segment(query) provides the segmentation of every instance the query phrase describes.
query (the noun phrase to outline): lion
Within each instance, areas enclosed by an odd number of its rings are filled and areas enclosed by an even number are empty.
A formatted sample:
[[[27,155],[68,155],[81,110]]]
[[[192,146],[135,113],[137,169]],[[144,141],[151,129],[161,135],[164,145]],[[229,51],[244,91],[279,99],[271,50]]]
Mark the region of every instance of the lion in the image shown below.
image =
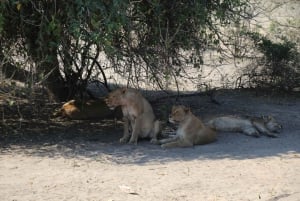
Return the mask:
[[[151,143],[156,143],[159,134],[161,129],[160,121],[156,119],[152,107],[148,101],[143,97],[141,93],[134,89],[126,88],[119,88],[109,93],[105,101],[108,107],[113,110],[120,105],[122,110],[123,115],[124,125],[124,133],[122,138],[120,138],[120,143],[138,144],[137,143],[138,138],[151,138]]]
[[[211,143],[216,140],[216,132],[212,129],[204,125],[201,120],[192,113],[190,109],[182,105],[174,105],[172,109],[171,113],[169,117],[169,122],[176,124],[180,124],[176,132],[175,136],[165,139],[158,140],[162,148],[183,147],[190,147],[196,145],[201,145]]]
[[[111,117],[115,117],[119,116],[118,112],[114,113],[108,108],[103,99],[98,99],[100,100],[89,100],[85,101],[75,100],[71,100],[62,105],[62,106],[58,111],[54,112],[53,116],[56,117],[60,116],[66,118],[74,120],[75,120],[98,119]]]
[[[270,116],[254,117],[244,116],[246,117],[230,116],[224,116],[220,117],[217,117],[210,120],[207,124],[210,127],[217,130],[218,131],[237,132],[241,132],[247,135],[256,137],[260,137],[260,134],[264,134],[270,137],[278,137],[276,133],[279,133],[282,128],[282,125],[281,125],[276,121],[274,117]]]

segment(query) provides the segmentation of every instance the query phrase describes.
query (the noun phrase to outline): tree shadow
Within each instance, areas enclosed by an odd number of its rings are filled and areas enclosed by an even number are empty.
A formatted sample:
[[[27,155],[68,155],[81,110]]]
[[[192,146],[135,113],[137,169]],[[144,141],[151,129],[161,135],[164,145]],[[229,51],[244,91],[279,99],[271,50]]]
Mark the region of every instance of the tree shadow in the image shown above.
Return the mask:
[[[250,159],[289,155],[289,157],[300,157],[295,153],[300,153],[300,148],[299,144],[300,140],[300,117],[298,113],[300,106],[298,99],[286,102],[271,102],[260,97],[254,99],[247,94],[239,94],[235,96],[227,92],[222,101],[222,105],[217,105],[213,104],[209,101],[209,97],[200,97],[184,98],[183,103],[191,106],[194,112],[201,117],[206,117],[215,114],[242,114],[246,112],[249,114],[270,113],[274,115],[283,123],[284,129],[279,138],[270,138],[263,136],[259,138],[255,138],[236,133],[219,133],[217,141],[211,144],[186,148],[163,149],[158,145],[153,145],[147,140],[140,140],[137,145],[119,144],[119,139],[122,135],[122,122],[113,119],[101,120],[79,120],[53,119],[46,117],[39,118],[35,117],[26,121],[23,118],[22,122],[14,117],[5,119],[5,124],[0,124],[0,155],[13,155],[18,154],[27,156],[52,158],[61,157],[68,159],[77,158],[75,159],[91,160],[121,164],[137,164],[142,165],[154,163],[165,163],[173,161],[212,160],[220,160],[224,159],[237,160]],[[176,102],[172,99],[164,99],[153,106],[156,113],[161,118],[166,119],[169,111],[170,102]]]
[[[263,136],[259,138],[255,138],[235,133],[219,133],[217,141],[211,144],[196,146],[189,148],[183,148],[163,149],[158,145],[151,144],[148,140],[140,140],[137,145],[120,144],[118,141],[122,134],[121,128],[103,128],[103,130],[99,129],[97,132],[88,130],[88,127],[84,131],[68,130],[69,135],[63,135],[52,133],[35,138],[28,136],[23,136],[22,140],[1,142],[0,154],[5,155],[12,155],[17,154],[34,157],[44,157],[53,158],[62,157],[68,159],[77,158],[75,159],[92,160],[102,162],[108,162],[118,164],[137,164],[142,165],[154,163],[165,163],[173,161],[210,160],[220,160],[224,159],[235,160],[251,159],[269,157],[280,156],[284,157],[287,154],[294,153],[300,153],[300,149],[299,145],[300,139],[300,135],[295,132],[291,133],[283,132],[279,138],[270,138]]]

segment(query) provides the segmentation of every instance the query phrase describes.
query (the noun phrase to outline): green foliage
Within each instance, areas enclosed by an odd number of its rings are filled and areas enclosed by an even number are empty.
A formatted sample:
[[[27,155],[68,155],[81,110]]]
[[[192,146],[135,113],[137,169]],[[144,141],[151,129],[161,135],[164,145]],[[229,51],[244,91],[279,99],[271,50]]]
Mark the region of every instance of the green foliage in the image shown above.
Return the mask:
[[[296,44],[289,41],[285,39],[283,39],[283,43],[277,43],[273,42],[269,39],[257,33],[249,33],[249,34],[257,47],[265,55],[268,62],[272,62],[276,63],[278,62],[291,60],[296,50]]]
[[[282,37],[281,42],[274,42],[258,33],[246,33],[253,41],[258,50],[263,53],[263,57],[260,59],[259,63],[263,68],[259,79],[256,78],[255,82],[260,82],[260,85],[265,85],[273,87],[278,87],[282,89],[289,90],[295,87],[299,87],[300,81],[300,54],[296,48],[296,44]]]
[[[204,0],[195,1],[185,0],[174,1],[156,0],[150,1],[104,0],[68,0],[62,1],[44,0],[40,1],[26,0],[12,0],[2,2],[0,8],[0,41],[2,50],[11,48],[12,44],[19,46],[21,51],[28,55],[38,67],[38,72],[43,72],[50,75],[47,79],[49,85],[56,83],[66,84],[75,91],[69,95],[75,94],[77,89],[84,88],[80,86],[73,86],[80,81],[81,85],[85,85],[87,80],[91,78],[91,72],[97,64],[99,53],[103,52],[110,61],[116,72],[127,72],[134,67],[135,72],[146,71],[149,75],[148,79],[156,81],[161,86],[160,75],[165,73],[164,77],[180,76],[182,66],[190,59],[186,59],[182,51],[189,51],[193,58],[192,61],[200,61],[194,64],[197,68],[203,63],[202,53],[209,45],[214,46],[219,45],[220,39],[220,27],[225,26],[232,22],[237,23],[242,15],[247,15],[248,0],[214,0],[210,1]],[[57,61],[58,56],[62,60],[62,65]]]

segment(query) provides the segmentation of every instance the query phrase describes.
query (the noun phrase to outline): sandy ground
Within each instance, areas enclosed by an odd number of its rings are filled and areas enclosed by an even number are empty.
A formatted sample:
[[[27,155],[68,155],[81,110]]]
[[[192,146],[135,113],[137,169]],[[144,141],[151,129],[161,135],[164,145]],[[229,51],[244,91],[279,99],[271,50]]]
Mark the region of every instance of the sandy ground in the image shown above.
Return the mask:
[[[55,141],[47,140],[34,140],[27,138],[17,142],[6,140],[2,138],[0,154],[0,201],[25,200],[102,200],[106,201],[143,200],[161,200],[248,201],[260,200],[271,201],[300,201],[300,98],[284,96],[277,98],[260,95],[256,96],[252,93],[220,93],[217,97],[221,105],[212,104],[207,97],[200,97],[184,98],[183,103],[191,106],[196,114],[204,118],[214,115],[227,114],[248,114],[253,115],[270,114],[276,117],[282,124],[284,128],[279,138],[269,138],[265,136],[255,138],[235,133],[219,133],[217,142],[208,145],[198,146],[191,148],[180,148],[165,150],[146,141],[140,141],[137,146],[119,144],[118,140],[122,132],[120,125],[114,128],[99,130],[95,138],[78,138],[66,137]],[[87,127],[83,132],[92,132]],[[160,104],[168,104],[169,99]]]

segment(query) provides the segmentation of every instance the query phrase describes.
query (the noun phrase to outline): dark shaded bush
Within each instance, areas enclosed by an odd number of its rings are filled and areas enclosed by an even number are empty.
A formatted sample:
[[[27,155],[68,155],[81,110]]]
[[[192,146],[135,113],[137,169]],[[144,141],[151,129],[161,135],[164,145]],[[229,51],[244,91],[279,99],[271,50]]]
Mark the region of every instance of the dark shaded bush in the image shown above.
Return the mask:
[[[254,64],[254,69],[252,73],[250,82],[254,83],[254,85],[258,87],[269,88],[276,88],[286,90],[291,90],[295,88],[300,86],[300,53],[297,51],[296,44],[284,38],[281,39],[280,42],[275,42],[257,33],[246,33],[253,41],[255,46],[259,52],[261,52],[263,56],[257,59],[256,64]]]
[[[149,80],[161,86],[164,78],[180,75],[184,72],[183,65],[191,61],[198,68],[202,62],[202,54],[209,44],[218,45],[221,34],[220,27],[239,20],[241,16],[248,17],[247,8],[248,0],[209,0],[192,1],[188,0],[170,1],[149,1],[103,0],[99,1],[93,0],[67,0],[63,1],[49,0],[36,1],[32,0],[3,0],[0,5],[0,61],[14,65],[18,64],[17,57],[22,57],[31,62],[33,79],[31,84],[40,83],[47,87],[57,99],[63,100],[72,98],[86,87],[87,81],[93,78],[92,73],[95,69],[99,71],[99,77],[94,77],[105,83],[105,75],[99,58],[100,52],[110,63],[110,68],[126,77],[130,81]],[[146,77],[141,77],[141,74],[146,74]],[[19,67],[24,68],[23,62]]]

